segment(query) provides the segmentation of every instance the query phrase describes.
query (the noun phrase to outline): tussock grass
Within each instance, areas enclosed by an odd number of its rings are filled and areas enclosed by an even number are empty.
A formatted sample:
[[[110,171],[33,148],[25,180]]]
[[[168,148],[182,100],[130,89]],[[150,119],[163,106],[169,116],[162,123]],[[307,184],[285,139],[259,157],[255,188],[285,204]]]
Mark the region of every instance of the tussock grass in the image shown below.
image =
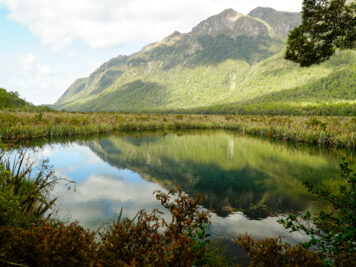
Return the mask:
[[[4,141],[31,140],[46,137],[54,137],[101,134],[135,131],[184,130],[203,129],[222,129],[233,130],[245,134],[264,137],[289,142],[315,144],[323,146],[340,147],[356,149],[356,117],[316,117],[294,116],[249,116],[227,115],[206,115],[142,114],[104,113],[87,113],[53,112],[42,113],[36,112],[11,112],[1,111],[0,116],[0,138]]]

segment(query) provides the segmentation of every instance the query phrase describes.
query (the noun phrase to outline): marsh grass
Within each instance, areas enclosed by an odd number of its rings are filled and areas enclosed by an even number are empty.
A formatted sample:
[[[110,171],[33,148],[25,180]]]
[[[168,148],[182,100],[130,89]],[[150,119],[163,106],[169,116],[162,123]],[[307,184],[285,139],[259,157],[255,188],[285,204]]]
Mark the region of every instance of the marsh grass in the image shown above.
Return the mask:
[[[236,131],[243,134],[266,137],[277,140],[297,143],[316,144],[321,146],[340,147],[352,149],[356,149],[356,117],[317,117],[295,116],[249,116],[227,115],[204,115],[144,114],[100,113],[38,112],[11,112],[1,111],[0,116],[0,138],[5,141],[31,140],[45,137],[84,136],[114,133],[150,131],[223,129]]]
[[[34,169],[34,164],[27,155],[25,150],[21,150],[16,153],[15,157],[11,157],[6,151],[6,148],[0,144],[0,225],[28,227],[32,223],[42,219],[45,215],[54,205],[56,198],[51,198],[50,193],[56,183],[62,181],[66,181],[68,185],[74,183],[64,178],[58,178],[55,174],[48,160],[41,160]],[[46,216],[51,216],[47,214]]]

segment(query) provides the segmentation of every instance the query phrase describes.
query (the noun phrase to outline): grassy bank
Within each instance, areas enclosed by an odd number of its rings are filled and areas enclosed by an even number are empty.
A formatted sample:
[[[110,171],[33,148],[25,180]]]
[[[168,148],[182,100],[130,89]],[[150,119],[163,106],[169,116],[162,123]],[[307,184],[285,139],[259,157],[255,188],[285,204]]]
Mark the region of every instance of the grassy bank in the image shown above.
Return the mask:
[[[34,139],[46,137],[53,137],[113,133],[135,131],[177,130],[192,129],[223,129],[234,130],[244,134],[266,137],[273,139],[297,143],[316,144],[326,146],[342,147],[356,149],[356,117],[324,117],[258,116],[214,115],[182,115],[134,114],[108,113],[79,113],[57,112],[40,113],[32,112],[8,112],[2,111],[0,115],[0,136],[3,141],[14,141],[28,139]]]

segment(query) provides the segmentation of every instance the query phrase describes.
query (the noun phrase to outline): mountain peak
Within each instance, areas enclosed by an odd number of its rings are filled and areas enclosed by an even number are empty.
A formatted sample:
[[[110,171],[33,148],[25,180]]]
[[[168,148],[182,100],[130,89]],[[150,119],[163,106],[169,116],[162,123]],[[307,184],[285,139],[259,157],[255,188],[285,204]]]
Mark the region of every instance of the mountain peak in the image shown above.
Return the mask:
[[[268,7],[258,7],[250,11],[248,15],[251,16],[251,14],[258,13],[258,12],[271,13],[276,12],[276,10],[272,8]]]
[[[270,25],[271,25],[274,30],[277,34],[283,38],[287,36],[290,31],[301,23],[301,14],[296,12],[288,12],[278,11],[272,8],[266,7],[258,7],[249,12],[248,16],[256,18],[265,21]]]
[[[184,33],[174,32],[158,42],[147,45],[138,52],[124,58],[116,58],[106,63],[87,78],[76,81],[56,104],[62,107],[71,107],[76,108],[81,106],[88,110],[92,110],[103,107],[108,110],[131,110],[147,108],[157,108],[177,104],[180,98],[187,102],[183,105],[192,106],[208,103],[211,95],[208,90],[215,93],[215,84],[219,84],[224,90],[224,95],[236,87],[235,75],[238,76],[238,70],[244,73],[253,65],[281,51],[285,45],[276,34],[271,25],[258,17],[244,15],[230,8],[206,19],[193,28],[191,32]],[[204,77],[200,84],[203,89],[196,93],[197,87],[191,87],[186,83],[190,78],[183,73],[191,73],[194,77],[199,75],[202,66],[221,66],[224,74],[216,76],[209,72],[204,72]],[[230,61],[236,62],[236,67],[229,68],[228,73],[225,73],[225,62]],[[226,76],[232,79],[231,84],[226,82]],[[215,83],[217,76],[223,80]],[[137,100],[140,95],[145,101]],[[187,91],[182,96],[183,89]],[[169,102],[171,98],[175,102]]]
[[[159,42],[160,44],[164,43],[168,44],[176,41],[181,38],[182,34],[178,31],[174,31],[173,33],[166,37],[160,42]]]
[[[233,22],[239,19],[240,18],[246,16],[238,12],[231,8],[225,10],[219,14],[211,17],[208,19],[217,19],[231,21]]]
[[[216,36],[222,33],[229,36],[233,38],[243,35],[248,36],[259,36],[257,35],[271,36],[273,32],[272,28],[266,23],[260,21],[255,18],[244,15],[230,8],[225,10],[217,15],[212,16],[198,24],[195,28],[192,29],[192,34],[195,36],[200,36],[205,35]]]

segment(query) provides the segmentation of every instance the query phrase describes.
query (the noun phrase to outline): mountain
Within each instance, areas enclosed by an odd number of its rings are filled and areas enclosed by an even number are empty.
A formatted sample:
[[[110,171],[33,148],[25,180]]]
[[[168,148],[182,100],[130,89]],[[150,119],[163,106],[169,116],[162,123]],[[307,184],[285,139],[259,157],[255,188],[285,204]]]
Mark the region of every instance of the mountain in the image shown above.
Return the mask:
[[[277,34],[283,37],[287,37],[287,36],[291,29],[301,24],[301,14],[296,12],[285,12],[277,11],[271,8],[258,7],[250,12],[248,15],[252,17],[260,19],[268,23],[274,30]]]
[[[329,62],[308,69],[304,69],[283,59],[284,44],[287,33],[300,22],[300,14],[278,11],[268,8],[257,8],[245,16],[231,9],[226,10],[201,22],[188,33],[174,32],[159,42],[147,45],[140,51],[129,56],[119,56],[110,60],[102,65],[88,77],[76,80],[55,104],[54,108],[81,111],[128,111],[132,112],[147,111],[182,111],[203,112],[216,110],[226,112],[233,110],[238,114],[241,107],[258,104],[262,113],[266,112],[264,106],[273,105],[281,98],[288,107],[313,104],[322,105],[332,103],[344,103],[349,104],[356,99],[355,78],[356,54],[353,50],[339,53]],[[308,95],[313,95],[312,101],[308,100]],[[250,107],[243,112],[249,112]]]

